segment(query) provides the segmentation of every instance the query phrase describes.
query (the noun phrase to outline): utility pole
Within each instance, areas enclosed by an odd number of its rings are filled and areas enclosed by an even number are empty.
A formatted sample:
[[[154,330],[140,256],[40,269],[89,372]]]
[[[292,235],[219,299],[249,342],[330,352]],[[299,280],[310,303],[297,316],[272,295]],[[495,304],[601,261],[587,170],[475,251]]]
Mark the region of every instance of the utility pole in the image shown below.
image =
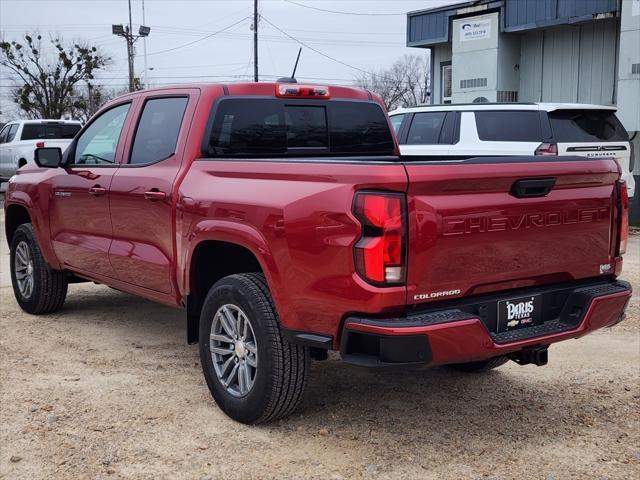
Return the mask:
[[[259,82],[258,65],[258,25],[259,21],[258,8],[258,0],[254,0],[254,18],[253,22],[254,38],[254,82]]]
[[[132,31],[133,33],[132,21],[131,0],[128,0],[129,25],[127,32],[128,34],[126,38],[127,40],[128,65],[129,75],[129,91],[132,92],[135,90],[134,78],[135,74],[134,69],[134,57],[135,53],[133,44],[133,40]]]
[[[148,87],[147,77],[148,73],[147,56],[147,52],[146,35],[143,39],[143,45],[144,67],[144,72],[143,80],[145,89]],[[142,0],[142,21],[143,25],[146,25],[145,9],[145,5],[144,0]]]
[[[129,91],[131,92],[135,91],[135,86],[134,57],[135,53],[134,48],[134,42],[141,37],[147,37],[150,32],[150,27],[141,25],[137,36],[133,34],[132,16],[131,7],[131,0],[128,0],[129,24],[123,27],[123,24],[116,25],[112,25],[112,34],[125,38],[127,45],[128,68],[129,74]]]

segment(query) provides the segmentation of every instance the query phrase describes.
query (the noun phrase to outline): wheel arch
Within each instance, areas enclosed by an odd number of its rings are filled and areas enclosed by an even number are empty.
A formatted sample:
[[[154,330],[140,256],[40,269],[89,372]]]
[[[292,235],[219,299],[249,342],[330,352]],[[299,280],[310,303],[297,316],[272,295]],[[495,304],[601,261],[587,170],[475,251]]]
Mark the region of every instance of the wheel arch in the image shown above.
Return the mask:
[[[198,331],[197,326],[203,301],[211,286],[217,281],[225,276],[240,273],[262,272],[264,275],[275,305],[281,319],[288,315],[286,294],[281,287],[282,279],[271,248],[262,232],[250,224],[227,220],[204,218],[194,223],[185,235],[188,240],[187,250],[182,268],[183,275],[179,282],[181,290],[185,293],[188,321],[187,337],[190,343],[197,342]],[[238,259],[233,266],[225,259],[220,265],[217,260],[222,256]],[[214,271],[203,275],[203,272],[207,270]],[[211,266],[223,265],[218,269]]]
[[[263,268],[255,254],[248,248],[240,244],[227,241],[215,240],[204,240],[195,245],[191,258],[188,278],[189,296],[203,299],[213,284],[225,276],[239,273],[264,272]]]
[[[5,232],[8,245],[11,246],[12,239],[15,232],[20,225],[27,223],[32,223],[32,218],[26,206],[19,204],[12,204],[7,206],[5,213]]]

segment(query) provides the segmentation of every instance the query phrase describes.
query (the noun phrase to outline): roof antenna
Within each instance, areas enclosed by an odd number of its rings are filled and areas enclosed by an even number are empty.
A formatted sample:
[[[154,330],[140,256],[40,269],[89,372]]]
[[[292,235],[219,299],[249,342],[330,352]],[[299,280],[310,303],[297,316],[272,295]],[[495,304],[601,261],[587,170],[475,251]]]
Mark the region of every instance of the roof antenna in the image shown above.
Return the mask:
[[[293,79],[295,79],[295,75],[300,57],[302,49],[300,46],[296,60],[293,71],[291,77]]]
[[[300,47],[298,52],[293,71],[291,77],[283,77],[278,79],[277,82],[280,83],[297,83],[297,80],[295,79],[295,75],[300,57],[302,49],[301,47]]]

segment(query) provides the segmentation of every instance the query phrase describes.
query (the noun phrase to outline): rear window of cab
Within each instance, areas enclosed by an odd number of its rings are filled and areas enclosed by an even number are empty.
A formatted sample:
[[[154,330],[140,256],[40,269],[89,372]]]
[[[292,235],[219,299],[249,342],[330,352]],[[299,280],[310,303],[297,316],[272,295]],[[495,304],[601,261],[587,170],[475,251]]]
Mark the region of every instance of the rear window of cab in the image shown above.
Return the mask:
[[[272,99],[228,98],[220,101],[215,109],[213,125],[206,152],[209,157],[259,157],[345,155],[393,155],[395,146],[386,115],[378,104],[371,102],[335,100],[331,101],[303,101]]]

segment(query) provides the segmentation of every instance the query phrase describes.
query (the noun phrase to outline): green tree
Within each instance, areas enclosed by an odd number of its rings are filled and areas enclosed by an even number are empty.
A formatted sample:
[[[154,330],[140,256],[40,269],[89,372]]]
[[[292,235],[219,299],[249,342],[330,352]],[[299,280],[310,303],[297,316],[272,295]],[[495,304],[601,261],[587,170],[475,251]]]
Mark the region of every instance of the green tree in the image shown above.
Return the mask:
[[[25,34],[25,43],[0,41],[0,64],[12,72],[16,78],[16,87],[13,91],[14,102],[31,118],[60,118],[64,115],[87,108],[87,96],[78,91],[81,85],[85,91],[94,77],[94,73],[107,65],[111,60],[99,52],[98,48],[79,43],[66,46],[60,38],[52,38],[48,41],[53,46],[54,55],[43,55],[43,41],[40,34],[34,36]]]

